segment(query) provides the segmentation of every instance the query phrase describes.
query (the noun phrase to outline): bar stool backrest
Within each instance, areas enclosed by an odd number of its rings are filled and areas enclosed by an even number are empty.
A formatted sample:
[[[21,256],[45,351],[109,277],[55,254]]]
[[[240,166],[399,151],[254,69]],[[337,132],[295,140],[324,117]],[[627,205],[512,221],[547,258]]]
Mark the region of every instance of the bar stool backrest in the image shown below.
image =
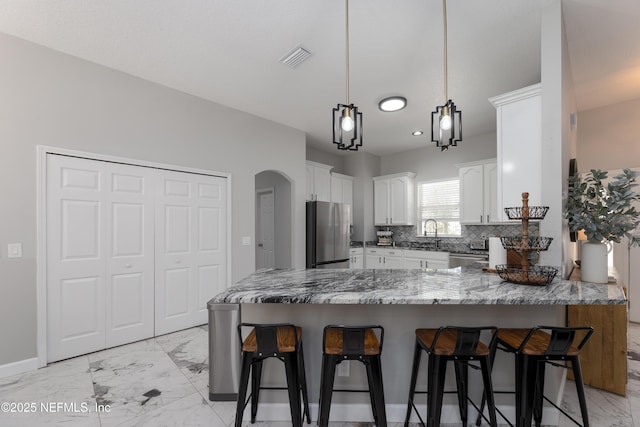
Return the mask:
[[[367,330],[377,329],[380,331],[379,346],[379,352],[381,354],[384,336],[384,328],[379,325],[351,326],[336,325],[328,325],[324,327],[323,336],[323,347],[326,343],[327,331],[331,329],[337,329],[342,331],[342,355],[361,355],[365,354],[365,350],[366,334]]]
[[[585,335],[576,347],[578,351],[582,349],[593,333],[593,327],[568,327],[546,326],[536,326],[530,330],[520,346],[519,351],[524,349],[529,341],[536,333],[536,331],[548,331],[550,339],[547,346],[544,351],[544,355],[553,356],[560,356],[567,355],[571,350],[574,345],[577,331],[586,331]]]
[[[242,330],[243,327],[254,327],[257,349],[257,353],[268,354],[277,354],[281,352],[278,345],[278,330],[282,328],[291,328],[291,336],[294,337],[295,347],[293,348],[298,348],[298,340],[296,328],[293,324],[286,323],[272,324],[240,323],[238,326],[238,331],[241,347],[243,343]]]
[[[476,353],[478,345],[480,342],[481,334],[485,331],[491,331],[491,337],[490,342],[487,346],[492,351],[496,348],[497,327],[493,326],[475,327],[444,326],[439,328],[434,337],[432,345],[432,348],[436,348],[438,339],[442,333],[447,333],[444,331],[452,331],[456,333],[456,340],[454,352],[456,355],[463,356],[472,356]]]

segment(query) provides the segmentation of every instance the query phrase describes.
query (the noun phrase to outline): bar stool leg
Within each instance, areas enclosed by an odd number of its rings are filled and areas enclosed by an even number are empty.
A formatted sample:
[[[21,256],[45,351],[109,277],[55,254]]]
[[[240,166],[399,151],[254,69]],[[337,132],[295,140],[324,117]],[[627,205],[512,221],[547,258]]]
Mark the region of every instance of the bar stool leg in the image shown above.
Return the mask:
[[[416,341],[414,352],[412,367],[408,401],[407,409],[404,426],[408,427],[410,417],[412,409],[414,403],[415,389],[417,381],[417,377],[421,358],[422,350],[418,343]]]
[[[467,396],[468,366],[466,362],[454,361],[455,375],[456,378],[457,392],[460,416],[461,416],[462,425],[467,426],[467,412],[468,414]]]
[[[261,381],[262,365],[263,361],[260,360],[253,363],[252,369],[251,390],[252,388],[251,397],[251,424],[255,423],[256,419],[260,388]]]
[[[309,405],[308,391],[307,386],[305,369],[303,349],[301,342],[300,347],[298,353],[298,374],[301,385],[301,389],[303,398],[304,410],[303,419],[306,414],[307,423],[311,424]]]
[[[378,425],[378,414],[376,406],[376,397],[374,388],[374,384],[375,384],[374,380],[372,364],[370,361],[364,363],[366,370],[367,377],[368,383],[369,394],[373,416],[375,425]]]
[[[292,425],[296,427],[302,427],[302,421],[300,409],[300,394],[297,361],[297,355],[293,353],[288,353],[283,356],[284,358],[285,367],[287,382],[287,387],[289,396]]]
[[[429,360],[433,359],[433,363],[434,371],[429,372],[429,376],[432,377],[432,389],[429,393],[428,418],[428,427],[436,427],[440,426],[441,413],[443,398],[447,361],[439,356],[431,354]]]
[[[384,391],[382,375],[381,360],[379,355],[371,356],[372,374],[374,382],[374,386],[373,388],[375,391],[374,398],[376,402],[375,406],[377,414],[377,425],[380,427],[386,427],[387,425],[386,413],[384,395]]]
[[[480,362],[484,388],[484,394],[486,397],[487,404],[487,408],[489,412],[489,417],[491,427],[497,427],[497,420],[495,406],[495,401],[493,393],[492,381],[491,376],[491,367],[490,362],[485,358],[481,358]]]
[[[318,423],[319,427],[326,427],[328,426],[333,387],[336,367],[336,356],[324,355],[323,358],[322,387],[321,391],[320,412]]]
[[[538,362],[537,358],[524,355],[520,355],[515,357],[520,360],[522,378],[521,379],[521,385],[519,389],[521,393],[519,401],[520,409],[520,417],[517,421],[517,426],[523,427],[527,427],[531,425],[533,411],[536,376],[536,366]]]
[[[546,363],[543,361],[537,361],[536,372],[535,389],[533,402],[533,416],[535,423],[536,427],[540,427],[541,423],[543,403]]]
[[[237,403],[235,422],[235,427],[241,427],[245,403],[250,371],[251,369],[252,356],[248,352],[243,352],[238,394]]]
[[[581,365],[578,356],[573,356],[568,358],[571,363],[572,369],[574,376],[574,380],[576,385],[576,389],[579,401],[583,423],[583,427],[589,427],[589,421],[584,390],[584,386],[582,374],[581,369]]]

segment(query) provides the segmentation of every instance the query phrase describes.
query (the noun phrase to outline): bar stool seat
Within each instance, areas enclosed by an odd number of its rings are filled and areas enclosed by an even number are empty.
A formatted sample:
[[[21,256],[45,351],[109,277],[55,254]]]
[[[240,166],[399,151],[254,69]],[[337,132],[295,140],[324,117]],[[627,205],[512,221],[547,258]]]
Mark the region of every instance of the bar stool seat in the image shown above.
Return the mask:
[[[417,393],[428,393],[427,410],[427,427],[436,427],[440,425],[441,413],[443,398],[447,362],[454,361],[459,410],[462,422],[466,427],[468,413],[467,406],[468,402],[474,404],[468,397],[468,367],[479,369],[470,361],[478,361],[482,375],[485,394],[489,410],[489,421],[492,426],[497,426],[491,379],[491,357],[495,350],[497,335],[497,328],[492,326],[484,327],[467,327],[446,326],[436,329],[416,329],[415,334],[416,338],[407,409],[404,426],[408,426],[412,410],[416,410],[421,426],[426,424],[415,407],[414,398]],[[428,354],[428,378],[427,391],[416,391],[416,385],[422,350]],[[488,345],[482,342],[480,338],[483,332],[492,336]]]
[[[579,356],[580,352],[593,333],[593,327],[571,327],[537,326],[530,329],[516,328],[499,329],[497,340],[499,349],[514,354],[515,358],[516,427],[530,426],[533,418],[536,426],[541,426],[543,403],[544,399],[578,425],[577,421],[544,395],[545,368],[547,364],[572,370],[574,377],[584,427],[588,427],[589,423]],[[580,339],[576,336],[579,332],[585,335]],[[480,416],[475,424],[480,425]],[[484,400],[482,401],[480,414],[484,405]],[[570,362],[570,367],[565,363]]]
[[[310,417],[302,341],[302,329],[292,324],[266,324],[242,323],[237,326],[242,352],[242,361],[235,421],[235,427],[241,427],[244,410],[250,399],[251,402],[251,422],[255,424],[260,390],[265,389],[277,389],[288,390],[291,416],[293,426],[300,427],[306,415],[307,423],[311,423]],[[276,358],[284,363],[287,382],[287,387],[261,387],[262,362],[268,358]],[[249,399],[245,401],[250,377],[251,375],[251,393]],[[300,392],[302,392],[304,411],[301,415],[300,409]],[[243,339],[242,329],[252,327],[247,336]]]
[[[318,426],[325,427],[329,424],[330,407],[333,392],[369,392],[374,421],[377,426],[387,427],[381,364],[381,354],[384,337],[384,328],[378,325],[358,326],[328,325],[324,328],[323,337],[323,351]],[[346,360],[357,360],[365,365],[368,382],[368,390],[333,390],[336,366]],[[379,330],[380,338],[376,335],[375,330]]]

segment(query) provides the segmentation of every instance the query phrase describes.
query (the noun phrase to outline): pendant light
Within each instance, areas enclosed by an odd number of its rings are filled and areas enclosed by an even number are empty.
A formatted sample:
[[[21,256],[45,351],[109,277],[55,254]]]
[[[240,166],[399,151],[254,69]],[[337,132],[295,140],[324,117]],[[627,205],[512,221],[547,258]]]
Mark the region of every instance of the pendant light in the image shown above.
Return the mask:
[[[447,67],[448,63],[447,52],[447,23],[446,0],[443,0],[444,44],[444,96],[445,104],[441,106],[436,106],[436,110],[431,115],[431,140],[443,151],[451,146],[457,146],[458,142],[462,141],[462,126],[461,113],[451,99],[448,99],[448,75]]]
[[[355,105],[349,102],[349,0],[345,0],[346,10],[346,104],[337,104],[337,107],[332,110],[333,130],[333,143],[337,145],[337,148],[341,150],[356,151],[361,147],[363,142],[362,133],[362,114]]]

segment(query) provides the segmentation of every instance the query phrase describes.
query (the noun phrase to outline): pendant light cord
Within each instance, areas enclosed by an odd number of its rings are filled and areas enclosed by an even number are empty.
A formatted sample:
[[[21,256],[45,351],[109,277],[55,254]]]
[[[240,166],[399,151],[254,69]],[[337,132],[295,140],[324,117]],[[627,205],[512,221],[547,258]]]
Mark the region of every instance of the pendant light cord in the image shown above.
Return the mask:
[[[346,10],[346,15],[345,13],[346,19],[346,105],[349,105],[349,0],[345,0]]]
[[[448,72],[447,61],[448,63],[447,54],[447,19],[446,4],[446,0],[443,0],[443,18],[444,26],[443,24],[444,34],[444,85],[445,105],[448,101]]]

